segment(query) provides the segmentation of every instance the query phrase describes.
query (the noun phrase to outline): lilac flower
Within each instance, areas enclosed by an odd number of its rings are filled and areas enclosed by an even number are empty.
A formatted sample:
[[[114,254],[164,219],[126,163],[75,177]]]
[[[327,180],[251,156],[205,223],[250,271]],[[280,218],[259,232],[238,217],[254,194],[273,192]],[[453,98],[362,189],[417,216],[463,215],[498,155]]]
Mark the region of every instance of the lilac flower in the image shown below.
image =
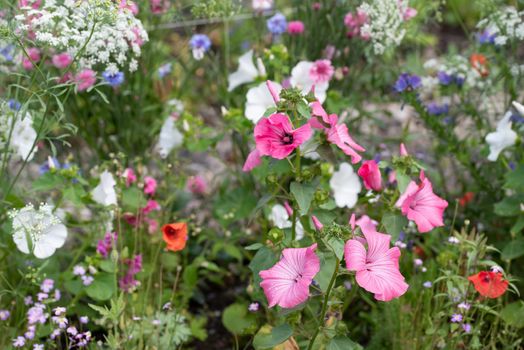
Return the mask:
[[[139,254],[129,261],[129,268],[128,273],[130,273],[134,275],[138,273],[142,270],[142,258],[141,254]]]
[[[88,316],[81,316],[79,319],[80,323],[82,324],[86,324],[90,321],[89,320]]]
[[[344,283],[343,284],[345,289],[349,291],[350,290],[352,289],[352,283],[349,281],[344,281]]]
[[[0,49],[0,55],[2,55],[6,61],[13,61],[14,57],[13,58],[14,45],[8,45],[1,48]]]
[[[248,308],[249,311],[252,312],[257,312],[259,309],[259,303],[257,302],[253,302],[252,304],[251,302]]]
[[[472,328],[471,324],[467,323],[465,324],[463,324],[462,327],[465,333],[470,333]]]
[[[459,323],[462,322],[463,318],[462,314],[453,314],[451,317],[451,322],[455,323]]]
[[[60,336],[61,331],[60,329],[56,329],[50,334],[50,338],[53,340],[58,337]]]
[[[170,310],[171,308],[171,302],[166,302],[168,303],[165,303],[162,307],[163,310]]]
[[[116,244],[117,238],[117,233],[115,232],[111,233],[110,232],[106,233],[103,239],[98,241],[97,246],[97,252],[105,258],[107,258],[114,244]]]
[[[510,118],[511,122],[516,123],[524,123],[524,116],[521,116],[520,113],[513,113]]]
[[[94,280],[93,276],[89,275],[83,275],[85,276],[81,276],[82,281],[84,286],[89,286]]]
[[[24,304],[27,306],[33,304],[33,300],[31,296],[26,296],[24,299]]]
[[[161,321],[157,319],[155,319],[151,321],[152,325],[157,326],[161,324]]]
[[[7,310],[0,310],[0,319],[1,321],[5,321],[5,320],[9,319],[10,315],[10,312]]]
[[[125,76],[123,72],[119,72],[113,73],[107,71],[102,73],[102,75],[104,79],[107,83],[113,87],[115,87],[119,86],[124,82],[125,78]]]
[[[211,47],[211,42],[208,36],[204,34],[194,34],[190,40],[189,44],[192,49],[193,56],[196,60],[200,60],[204,57],[204,53],[208,51]]]
[[[406,73],[402,73],[397,80],[394,85],[394,88],[396,92],[400,93],[406,91],[411,91],[416,89],[422,86],[421,80],[419,76],[413,74],[413,75]]]
[[[24,333],[24,337],[28,340],[30,340],[34,339],[35,335],[36,326],[29,326],[27,332]]]
[[[422,259],[420,259],[416,258],[418,259],[414,259],[414,265],[417,266],[422,266],[423,264],[423,263]]]
[[[40,287],[41,291],[45,293],[48,293],[53,289],[54,285],[54,280],[50,279],[44,279]]]
[[[437,77],[441,85],[448,85],[452,84],[454,80],[452,75],[447,74],[446,72],[440,71],[437,73]]]
[[[158,75],[160,79],[163,79],[164,77],[172,72],[172,63],[167,63],[158,68]]]
[[[61,165],[57,158],[53,157],[49,157],[48,160],[41,164],[39,168],[39,174],[42,175],[50,171],[52,169],[50,168],[59,169],[61,168]]]
[[[456,244],[460,243],[459,239],[455,237],[449,237],[448,240],[449,243],[452,244]]]
[[[285,16],[281,13],[276,13],[276,14],[267,20],[267,28],[271,33],[275,35],[279,35],[285,33],[287,29],[287,24]]]
[[[34,344],[33,349],[34,350],[44,350],[44,345],[42,344]]]
[[[72,335],[73,336],[74,336],[78,334],[78,330],[73,326],[69,326],[71,327],[68,327],[66,331],[67,333]]]
[[[488,29],[485,29],[485,30],[481,32],[476,34],[477,40],[479,44],[494,44],[495,42],[496,34],[491,34]]]
[[[449,106],[448,104],[444,104],[440,105],[434,102],[432,102],[428,104],[427,107],[428,114],[436,116],[443,115],[447,114],[449,111]]]
[[[44,324],[49,316],[44,313],[44,305],[40,304],[41,303],[37,303],[27,311],[27,317],[29,325],[39,323]]]
[[[67,327],[68,323],[68,321],[66,317],[62,315],[60,316],[54,316],[52,317],[52,321],[60,327],[58,328],[64,329]]]
[[[423,287],[426,288],[430,288],[432,287],[432,283],[431,281],[427,281],[423,283]]]
[[[55,288],[54,297],[55,301],[59,301],[61,298],[61,294],[60,290],[56,289]]]
[[[25,338],[21,336],[16,337],[18,338],[13,339],[13,347],[23,347],[25,344]]]
[[[15,111],[19,111],[21,108],[21,103],[18,101],[14,99],[10,99],[8,102],[8,106],[11,110]]]
[[[85,275],[86,271],[84,267],[80,265],[75,265],[73,269],[73,274],[77,276],[81,276]]]
[[[57,307],[53,309],[53,311],[55,316],[59,316],[64,313],[66,312],[66,308],[64,307]]]
[[[469,303],[465,302],[460,302],[462,303],[458,304],[458,308],[466,310],[469,310],[471,305]]]
[[[77,343],[76,344],[77,347],[86,347],[91,338],[91,334],[88,330],[87,332],[77,334],[74,338],[75,339]]]
[[[38,293],[37,296],[38,301],[42,301],[46,300],[49,296],[47,293]]]

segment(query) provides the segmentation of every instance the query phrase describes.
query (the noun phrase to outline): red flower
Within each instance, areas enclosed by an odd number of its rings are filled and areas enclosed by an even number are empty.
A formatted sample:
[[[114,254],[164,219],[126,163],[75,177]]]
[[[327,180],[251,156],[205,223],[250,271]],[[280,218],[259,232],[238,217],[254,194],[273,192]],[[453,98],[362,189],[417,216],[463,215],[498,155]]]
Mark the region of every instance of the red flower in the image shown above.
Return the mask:
[[[487,67],[487,59],[484,55],[480,54],[472,54],[470,57],[470,62],[473,68],[478,71],[479,74],[483,77],[485,77],[489,75],[489,71]]]
[[[187,224],[181,222],[177,223],[167,224],[162,227],[163,238],[167,245],[167,249],[175,252],[184,249],[188,238],[188,233]]]
[[[472,201],[474,197],[474,193],[472,192],[466,192],[459,200],[459,201],[460,206],[464,207],[467,204]]]
[[[475,288],[482,296],[490,298],[496,298],[504,294],[508,287],[509,282],[507,280],[503,280],[503,276],[501,272],[482,271],[467,278],[473,283]]]

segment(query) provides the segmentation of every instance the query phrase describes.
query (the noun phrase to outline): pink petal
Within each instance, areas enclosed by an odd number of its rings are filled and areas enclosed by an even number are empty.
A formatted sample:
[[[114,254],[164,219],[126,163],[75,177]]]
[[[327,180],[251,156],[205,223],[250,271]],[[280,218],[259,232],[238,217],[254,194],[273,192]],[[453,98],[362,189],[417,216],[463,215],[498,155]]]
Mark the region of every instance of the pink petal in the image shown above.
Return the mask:
[[[346,265],[348,270],[353,271],[360,271],[365,269],[366,261],[366,251],[364,245],[360,242],[354,239],[351,239],[346,242],[344,249],[344,257],[346,261]]]
[[[259,152],[258,149],[254,149],[248,156],[243,166],[243,171],[245,172],[249,172],[253,169],[261,164],[261,157]]]

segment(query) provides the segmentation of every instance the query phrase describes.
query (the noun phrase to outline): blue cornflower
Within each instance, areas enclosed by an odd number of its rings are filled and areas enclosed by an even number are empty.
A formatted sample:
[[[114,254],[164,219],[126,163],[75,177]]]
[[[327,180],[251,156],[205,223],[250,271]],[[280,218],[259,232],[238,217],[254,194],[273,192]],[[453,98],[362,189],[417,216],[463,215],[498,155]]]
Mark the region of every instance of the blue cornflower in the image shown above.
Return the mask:
[[[494,44],[496,36],[498,35],[494,34],[491,34],[488,29],[485,29],[483,32],[479,33],[476,34],[477,40],[479,44]]]
[[[276,14],[267,20],[267,27],[270,32],[275,35],[279,35],[285,33],[287,29],[287,22],[285,16],[281,13],[276,13]]]
[[[189,43],[190,47],[192,48],[193,56],[196,60],[201,60],[203,57],[205,52],[207,52],[211,47],[211,42],[208,36],[204,34],[194,34],[190,40]]]
[[[421,87],[421,80],[419,76],[413,74],[413,75],[406,73],[402,73],[399,77],[394,85],[395,92],[396,91],[400,93],[406,91],[411,91],[420,87]]]
[[[440,105],[434,102],[432,102],[427,105],[427,110],[430,115],[438,116],[440,115],[444,115],[448,114],[449,110],[449,106],[448,104],[444,104]]]
[[[172,72],[172,63],[167,63],[158,68],[158,75],[160,79],[163,79],[164,77]]]
[[[49,157],[47,161],[40,165],[39,170],[39,174],[42,175],[50,171],[51,168],[61,169],[61,165],[57,158],[53,157]]]
[[[14,45],[7,45],[4,47],[0,48],[0,55],[2,55],[5,59],[7,61],[13,61],[14,57],[13,58]]]
[[[113,87],[116,87],[120,85],[124,82],[125,76],[123,72],[119,72],[113,73],[107,71],[102,73],[102,75],[106,82]]]
[[[14,99],[10,99],[8,102],[8,106],[11,110],[15,111],[19,111],[21,108],[21,103],[18,101]]]
[[[514,123],[524,123],[524,116],[521,116],[520,113],[512,113],[511,118],[510,116],[510,121]]]
[[[449,85],[453,83],[454,82],[454,78],[453,76],[442,71],[440,71],[437,73],[437,77],[438,79],[440,84],[445,85]]]

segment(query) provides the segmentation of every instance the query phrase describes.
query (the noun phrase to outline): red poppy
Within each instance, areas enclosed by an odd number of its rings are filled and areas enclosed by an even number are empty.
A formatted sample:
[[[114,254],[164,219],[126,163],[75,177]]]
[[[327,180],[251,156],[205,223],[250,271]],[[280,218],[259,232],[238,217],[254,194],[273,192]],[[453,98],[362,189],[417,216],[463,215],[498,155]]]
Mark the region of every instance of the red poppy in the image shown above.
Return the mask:
[[[175,223],[167,224],[162,227],[163,238],[167,245],[167,249],[175,252],[184,249],[185,247],[188,236],[188,231],[186,223],[181,222],[179,223]]]
[[[485,77],[489,75],[489,71],[487,67],[487,63],[488,63],[487,59],[484,55],[480,54],[472,54],[470,57],[470,62],[473,68],[478,71],[481,76]]]
[[[459,200],[459,201],[460,206],[464,207],[467,204],[472,201],[474,197],[474,193],[472,192],[466,192]]]
[[[475,289],[483,296],[490,298],[496,298],[504,294],[508,287],[509,282],[507,280],[503,280],[503,276],[501,272],[482,271],[478,273],[467,278],[474,284]]]

